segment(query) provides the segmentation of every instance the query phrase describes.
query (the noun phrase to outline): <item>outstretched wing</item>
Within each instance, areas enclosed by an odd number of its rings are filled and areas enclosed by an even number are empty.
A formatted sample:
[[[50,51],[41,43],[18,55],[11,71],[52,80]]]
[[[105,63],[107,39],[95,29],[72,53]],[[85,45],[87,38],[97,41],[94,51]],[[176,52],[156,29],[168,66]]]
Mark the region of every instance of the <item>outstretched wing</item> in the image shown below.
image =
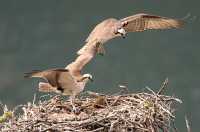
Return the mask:
[[[93,58],[96,53],[101,53],[102,55],[105,51],[103,47],[103,44],[109,40],[120,35],[115,33],[117,30],[122,27],[124,28],[126,32],[132,32],[143,31],[149,29],[162,29],[177,28],[181,27],[183,23],[182,21],[164,17],[154,15],[144,14],[138,14],[124,18],[120,20],[119,21],[113,18],[110,18],[105,20],[97,25],[90,34],[86,40],[87,43],[76,53],[80,56],[78,56],[77,59],[66,67],[70,71],[72,75],[76,76],[76,77],[81,75],[81,71],[86,64]]]
[[[91,41],[87,43],[77,52],[78,56],[75,61],[71,63],[68,65],[67,65],[66,69],[70,69],[69,70],[73,76],[78,77],[78,78],[81,77],[81,72],[85,65],[89,63],[94,56],[96,55],[97,49],[99,46],[99,44],[97,40],[96,39],[93,41]]]
[[[148,14],[144,14],[140,13],[142,14],[138,14],[124,18],[120,20],[126,32],[133,32],[142,31],[150,29],[166,29],[175,28],[179,28],[183,25],[183,21],[169,18],[160,16],[152,15]]]
[[[26,72],[24,77],[29,78],[33,77],[42,78],[46,80],[47,80],[47,82],[51,84],[53,87],[57,87],[58,85],[58,80],[57,82],[60,73],[65,72],[65,73],[69,71],[66,69],[50,69],[48,70],[41,71],[39,70],[34,70],[31,72],[27,73]]]
[[[77,51],[77,54],[80,55],[85,54],[93,56],[96,54],[98,48],[101,47],[102,44],[101,43],[96,37],[95,39],[86,43],[82,48]]]

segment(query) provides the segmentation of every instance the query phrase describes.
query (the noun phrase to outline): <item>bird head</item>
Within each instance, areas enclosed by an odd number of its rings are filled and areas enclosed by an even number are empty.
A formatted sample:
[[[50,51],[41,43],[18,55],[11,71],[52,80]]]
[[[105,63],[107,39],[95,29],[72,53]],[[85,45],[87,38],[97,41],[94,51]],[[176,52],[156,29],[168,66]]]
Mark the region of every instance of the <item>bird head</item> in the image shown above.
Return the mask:
[[[122,28],[118,28],[116,34],[121,34],[119,35],[123,37],[124,39],[126,34],[126,33],[125,29],[121,27]]]
[[[93,82],[93,79],[91,74],[84,74],[83,76],[83,80],[86,79],[88,79]]]

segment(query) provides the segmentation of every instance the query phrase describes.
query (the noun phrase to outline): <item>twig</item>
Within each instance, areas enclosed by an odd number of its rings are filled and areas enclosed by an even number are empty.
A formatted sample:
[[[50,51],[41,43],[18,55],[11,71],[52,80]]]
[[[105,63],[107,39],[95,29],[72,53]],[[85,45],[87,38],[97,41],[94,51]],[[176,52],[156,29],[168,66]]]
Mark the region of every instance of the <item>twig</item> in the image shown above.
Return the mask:
[[[167,86],[169,81],[167,77],[161,86],[158,92],[157,91],[157,95],[163,94],[162,93]]]
[[[115,125],[119,122],[119,117],[118,119],[113,122],[112,122],[110,127],[109,132],[113,132],[114,130]]]
[[[119,91],[120,96],[121,95],[124,94],[128,94],[129,92],[129,90],[127,86],[122,84],[119,84],[118,87],[122,89]]]
[[[106,128],[103,127],[101,127],[94,130],[90,131],[87,132],[99,132],[104,129]]]
[[[105,94],[98,93],[90,91],[85,92],[90,96],[92,97],[96,97],[96,98],[100,96],[105,96]]]
[[[186,115],[185,116],[185,120],[186,124],[187,132],[191,132],[191,129],[189,121]]]
[[[145,88],[151,92],[155,95],[157,94],[152,90],[152,89],[147,86]]]
[[[107,131],[113,131],[117,130],[122,131],[126,130],[129,131],[146,131],[150,130],[152,131],[165,130],[165,132],[168,132],[167,129],[170,128],[170,123],[174,117],[172,114],[172,109],[170,104],[177,101],[178,99],[174,97],[162,95],[159,95],[149,88],[150,93],[137,93],[122,95],[105,95],[105,107],[94,107],[95,99],[87,96],[86,98],[81,99],[79,103],[76,103],[77,107],[81,108],[80,113],[76,114],[71,113],[70,109],[66,109],[66,106],[70,106],[70,101],[63,101],[56,96],[44,101],[37,103],[33,101],[35,103],[29,103],[23,106],[24,113],[17,118],[16,117],[11,120],[0,125],[0,131],[2,125],[8,132],[13,130],[26,131],[45,131],[49,130],[62,131],[86,131],[90,132]]]
[[[177,129],[174,121],[172,121],[173,129],[175,132],[179,132],[178,129]]]
[[[110,106],[114,106],[120,98],[122,96],[118,96],[113,102]]]
[[[36,98],[36,94],[34,94],[34,96],[32,104],[35,105]]]

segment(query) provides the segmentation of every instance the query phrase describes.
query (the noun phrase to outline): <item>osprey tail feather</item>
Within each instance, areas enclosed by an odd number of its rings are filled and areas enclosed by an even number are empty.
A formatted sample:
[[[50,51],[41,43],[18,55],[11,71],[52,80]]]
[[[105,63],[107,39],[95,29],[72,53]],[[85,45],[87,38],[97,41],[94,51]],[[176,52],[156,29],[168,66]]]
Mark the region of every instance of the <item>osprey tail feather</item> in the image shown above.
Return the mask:
[[[41,75],[39,73],[43,72],[39,70],[33,70],[32,72],[24,73],[24,77],[26,78],[37,77],[42,77],[37,75]]]

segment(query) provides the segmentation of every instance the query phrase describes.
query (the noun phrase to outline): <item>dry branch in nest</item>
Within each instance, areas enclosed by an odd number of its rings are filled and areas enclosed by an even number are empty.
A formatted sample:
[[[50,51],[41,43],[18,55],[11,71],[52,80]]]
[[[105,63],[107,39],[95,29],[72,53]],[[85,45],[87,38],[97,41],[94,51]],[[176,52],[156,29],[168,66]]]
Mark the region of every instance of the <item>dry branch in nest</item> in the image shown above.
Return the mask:
[[[18,117],[13,116],[12,118],[5,122],[1,123],[0,127],[1,131],[37,131],[43,132],[47,131],[52,132],[56,131],[61,132],[61,131],[74,132],[125,132],[129,131],[134,132],[169,132],[171,128],[170,123],[172,121],[175,119],[173,104],[177,102],[181,103],[181,100],[170,96],[162,95],[156,93],[149,89],[152,93],[137,93],[121,95],[102,95],[90,93],[88,96],[76,101],[76,107],[80,110],[76,113],[71,112],[72,108],[69,101],[62,100],[60,96],[55,96],[49,100],[45,101],[40,101],[37,105],[33,103],[30,103],[22,107],[23,113]]]

